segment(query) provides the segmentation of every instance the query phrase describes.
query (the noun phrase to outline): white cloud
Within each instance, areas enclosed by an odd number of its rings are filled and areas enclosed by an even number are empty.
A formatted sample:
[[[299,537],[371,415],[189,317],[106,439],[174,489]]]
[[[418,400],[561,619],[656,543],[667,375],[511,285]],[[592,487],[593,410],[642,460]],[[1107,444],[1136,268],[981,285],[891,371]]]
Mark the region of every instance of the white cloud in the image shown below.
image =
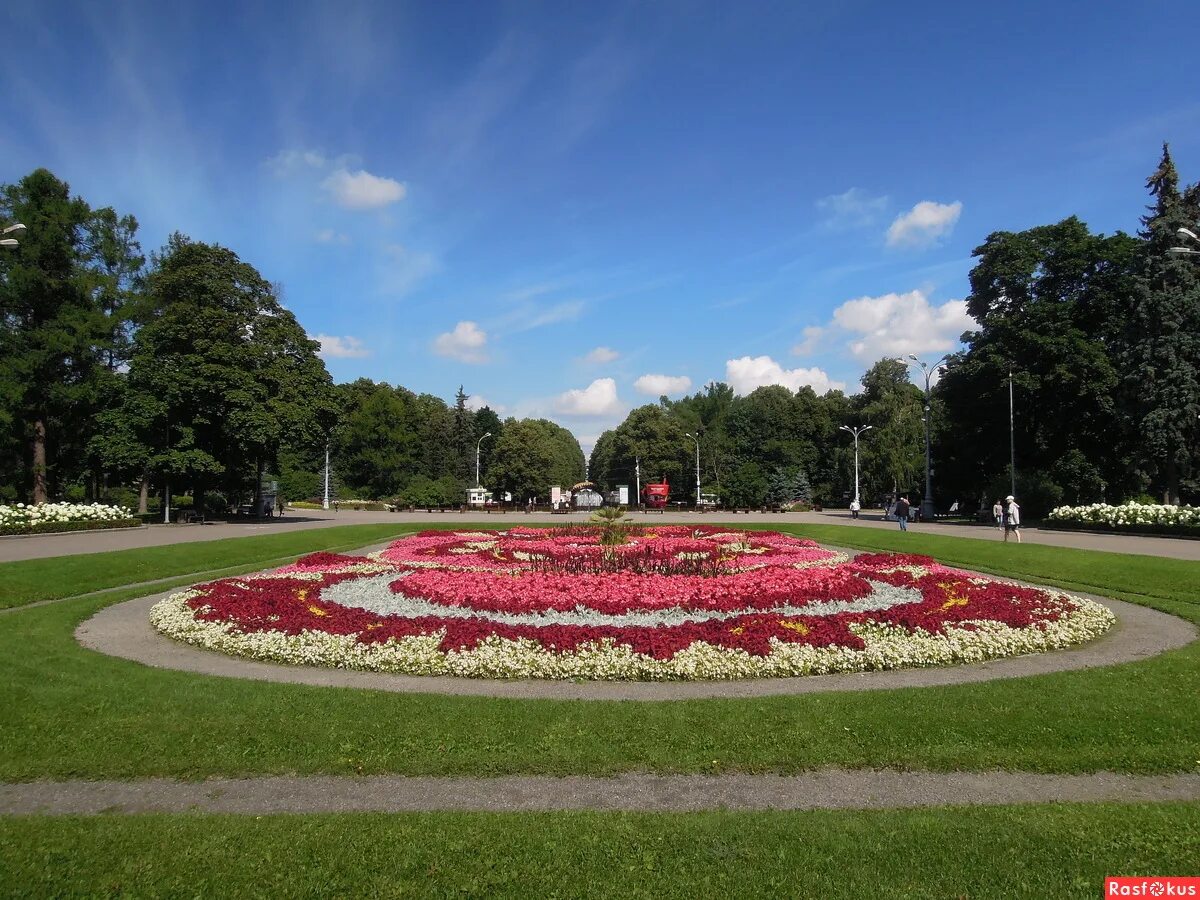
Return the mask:
[[[679,394],[685,393],[691,386],[691,379],[687,376],[673,376],[658,374],[646,374],[638,378],[634,384],[635,389],[641,393],[656,397],[664,395]]]
[[[893,221],[887,232],[887,245],[894,247],[924,247],[933,244],[941,237],[950,234],[962,211],[962,203],[958,201],[950,204],[942,204],[931,201],[920,201],[910,211],[899,216]]]
[[[870,362],[885,356],[946,352],[954,349],[962,333],[975,327],[964,300],[949,300],[939,306],[933,306],[923,291],[914,290],[903,294],[891,293],[876,297],[863,297],[845,302],[834,311],[832,325],[854,336],[847,346],[853,356],[863,362]]]
[[[576,416],[601,416],[617,414],[621,408],[614,379],[610,378],[595,379],[587,388],[569,390],[559,395],[554,402],[554,410],[560,414]]]
[[[371,355],[371,351],[366,347],[360,339],[352,336],[333,336],[322,334],[317,334],[314,339],[320,343],[321,347],[318,355],[325,359],[336,358],[365,358]]]
[[[351,172],[344,168],[338,168],[323,181],[323,186],[340,206],[353,210],[373,209],[389,205],[403,199],[406,193],[406,187],[403,183],[387,177],[377,176],[363,170]]]
[[[437,355],[473,364],[479,364],[487,361],[486,347],[487,335],[474,321],[459,321],[452,331],[438,335],[433,342],[433,350]]]
[[[816,202],[816,208],[825,214],[824,225],[829,228],[840,229],[869,226],[875,223],[887,208],[889,199],[886,195],[875,197],[860,188],[852,187],[843,193],[822,198]]]
[[[346,234],[338,232],[330,228],[319,230],[313,238],[320,243],[325,243],[345,245],[350,243],[350,239]]]
[[[595,348],[583,357],[585,362],[591,364],[605,364],[615,360],[621,355],[616,351],[603,345]]]
[[[756,357],[744,357],[726,361],[726,380],[737,394],[747,394],[759,387],[770,385],[781,385],[795,391],[804,386],[810,386],[819,395],[834,389],[845,389],[845,383],[831,380],[824,371],[816,367],[787,370],[768,355]]]

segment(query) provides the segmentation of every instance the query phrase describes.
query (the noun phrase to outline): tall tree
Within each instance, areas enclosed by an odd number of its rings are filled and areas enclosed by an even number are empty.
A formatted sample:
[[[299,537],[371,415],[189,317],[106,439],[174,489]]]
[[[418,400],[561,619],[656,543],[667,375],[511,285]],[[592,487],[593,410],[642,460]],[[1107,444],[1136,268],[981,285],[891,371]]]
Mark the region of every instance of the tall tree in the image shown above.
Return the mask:
[[[1117,404],[1121,345],[1129,307],[1130,279],[1139,241],[1121,232],[1110,236],[1093,234],[1080,219],[1074,217],[1017,233],[995,232],[976,251],[967,308],[979,327],[963,336],[969,350],[956,356],[936,392],[947,412],[934,421],[947,424],[934,452],[946,477],[934,481],[964,498],[982,499],[985,491],[1007,493],[1009,481],[1009,372],[1013,372],[1018,490],[1027,499],[1026,512],[1036,514],[1059,501],[1094,502],[1107,496],[1116,500],[1133,489],[1127,465],[1130,435]]]
[[[1134,286],[1126,366],[1144,471],[1167,503],[1179,503],[1181,479],[1195,462],[1193,458],[1197,417],[1200,413],[1200,269],[1190,257],[1170,253],[1170,248],[1179,244],[1178,229],[1194,229],[1200,216],[1194,206],[1195,188],[1181,196],[1177,173],[1166,143],[1158,167],[1146,183],[1154,202],[1143,221],[1143,247]]]
[[[46,502],[56,477],[56,448],[86,431],[96,398],[96,370],[99,354],[112,347],[113,325],[88,289],[86,231],[94,216],[86,201],[70,195],[69,186],[45,169],[37,169],[16,184],[0,187],[0,219],[20,221],[28,227],[17,250],[0,255],[0,379],[7,395],[7,417],[27,445],[32,498],[35,503]]]
[[[872,424],[871,438],[860,440],[860,460],[862,475],[862,492],[867,497],[909,491],[917,486],[923,466],[924,402],[922,391],[911,383],[907,366],[899,360],[886,358],[874,364],[861,378],[863,391],[859,398],[859,411],[863,424]]]
[[[287,437],[305,436],[317,444],[330,429],[337,413],[328,374],[316,353],[319,345],[308,338],[291,313],[280,305],[270,284],[229,249],[193,241],[176,233],[156,260],[148,281],[150,311],[136,335],[129,370],[129,401],[146,412],[144,443],[153,449],[150,465],[165,478],[190,480],[198,496],[217,478],[224,487],[237,490],[250,481],[257,498],[265,468],[276,468],[278,451]]]

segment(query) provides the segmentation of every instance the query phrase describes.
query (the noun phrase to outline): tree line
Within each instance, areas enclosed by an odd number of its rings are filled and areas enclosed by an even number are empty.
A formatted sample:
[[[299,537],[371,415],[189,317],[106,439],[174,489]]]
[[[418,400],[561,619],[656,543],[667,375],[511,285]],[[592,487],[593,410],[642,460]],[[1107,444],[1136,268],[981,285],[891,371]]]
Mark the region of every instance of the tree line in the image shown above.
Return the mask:
[[[1200,499],[1200,257],[1170,252],[1189,239],[1179,229],[1197,230],[1200,219],[1200,184],[1182,189],[1167,146],[1147,184],[1152,200],[1138,235],[1094,233],[1077,217],[1019,232],[994,232],[975,250],[967,306],[978,327],[961,336],[965,349],[950,356],[931,396],[933,480],[937,508],[975,509],[1009,493],[1013,480],[1029,514],[1041,514],[1054,506],[1149,497],[1168,503]],[[693,396],[635,408],[621,425],[599,437],[591,457],[591,473],[602,485],[629,484],[666,475],[678,500],[694,496],[694,434],[700,439],[702,489],[739,508],[806,498],[833,504],[848,502],[854,490],[853,439],[841,425],[872,425],[860,440],[861,491],[864,503],[903,493],[920,498],[924,489],[924,390],[911,383],[906,363],[883,358],[862,377],[862,391],[852,396],[768,386],[739,397],[726,385],[714,382]],[[1010,377],[1014,412],[1010,445]]]
[[[40,169],[0,189],[0,222],[24,222],[19,248],[0,250],[0,500],[103,499],[151,510],[159,497],[181,494],[213,510],[258,492],[267,478],[290,500],[320,496],[327,448],[337,493],[423,506],[460,504],[478,469],[483,486],[521,502],[584,479],[585,457],[571,432],[545,419],[502,419],[490,408],[472,409],[461,386],[453,402],[366,379],[334,385],[313,342],[282,301],[282,290],[229,249],[176,234],[147,258],[138,244],[136,218],[87,204],[50,172]],[[1200,221],[1200,186],[1182,187],[1167,147],[1148,184],[1152,201],[1138,234],[1095,234],[1076,217],[1019,232],[992,232],[975,251],[967,307],[976,324],[933,387],[930,408],[935,497],[938,507],[988,505],[1015,484],[1032,516],[1060,503],[1113,502],[1148,494],[1169,502],[1200,500],[1200,265],[1197,257],[1171,252]],[[588,464],[591,479],[604,489],[668,478],[676,501],[693,498],[698,440],[703,486],[729,506],[755,506],[801,499],[833,504],[847,503],[854,490],[854,441],[841,425],[872,425],[859,442],[860,491],[865,504],[900,493],[923,494],[925,397],[902,360],[881,359],[865,373],[856,394],[765,386],[741,397],[719,381],[688,397],[641,406],[597,440]],[[1014,403],[1015,473],[1010,470],[1009,376]]]
[[[282,302],[282,290],[227,248],[175,234],[147,259],[139,244],[135,217],[91,206],[49,171],[39,168],[15,183],[0,186],[0,221],[25,224],[18,247],[0,250],[0,501],[65,499],[119,502],[146,511],[172,495],[215,511],[261,491],[266,480],[277,480],[285,496],[298,500],[320,493],[326,448],[336,462],[335,477],[343,496],[400,497],[426,506],[461,502],[465,486],[473,482],[477,441],[490,432],[481,449],[494,483],[515,494],[536,493],[552,482],[570,484],[582,479],[585,460],[570,432],[546,420],[502,420],[490,409],[469,410],[461,387],[453,407],[435,397],[365,380],[335,386],[318,353],[319,347]]]

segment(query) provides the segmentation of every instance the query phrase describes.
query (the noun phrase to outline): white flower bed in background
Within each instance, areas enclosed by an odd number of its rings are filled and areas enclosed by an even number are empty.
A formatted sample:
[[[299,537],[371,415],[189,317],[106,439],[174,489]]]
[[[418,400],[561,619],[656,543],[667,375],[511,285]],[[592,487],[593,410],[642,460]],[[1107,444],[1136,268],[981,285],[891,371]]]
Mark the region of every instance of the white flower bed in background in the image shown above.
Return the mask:
[[[1140,504],[1131,502],[1118,506],[1099,504],[1073,507],[1064,505],[1051,511],[1048,517],[1050,521],[1067,524],[1088,525],[1098,525],[1116,528],[1126,527],[1189,528],[1200,528],[1200,507]]]
[[[0,533],[18,533],[35,529],[46,530],[47,526],[87,522],[126,522],[132,518],[132,513],[125,508],[100,504],[80,504],[63,502],[31,505],[20,503],[13,506],[0,505]]]

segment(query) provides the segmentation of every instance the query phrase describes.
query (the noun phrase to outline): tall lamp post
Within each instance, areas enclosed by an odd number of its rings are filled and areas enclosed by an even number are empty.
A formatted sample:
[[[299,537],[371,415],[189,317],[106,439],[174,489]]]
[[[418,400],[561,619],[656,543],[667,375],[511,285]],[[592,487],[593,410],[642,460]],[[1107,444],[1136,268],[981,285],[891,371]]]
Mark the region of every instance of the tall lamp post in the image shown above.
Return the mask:
[[[16,223],[3,229],[0,234],[5,235],[21,232],[26,230],[26,226],[20,223]],[[19,246],[19,242],[16,238],[4,237],[0,242],[0,246],[11,248],[15,248]]]
[[[918,366],[924,377],[925,463],[925,494],[921,509],[921,516],[923,521],[933,521],[935,512],[932,490],[931,469],[931,378],[943,368],[942,364],[948,359],[948,355],[942,357],[930,365],[911,354],[904,361],[907,365]]]
[[[686,432],[685,436],[691,438],[695,441],[696,449],[695,465],[696,487],[696,508],[698,512],[701,508],[701,491],[700,468],[700,444],[698,435],[694,435]]]
[[[1015,472],[1015,437],[1014,414],[1013,381],[1013,375],[1010,368],[1008,379],[1009,385],[1010,415],[1010,494],[1016,497]]]
[[[855,502],[861,504],[859,486],[859,436],[867,430],[871,430],[874,426],[868,425],[857,427],[843,425],[838,428],[852,434],[854,438],[855,483],[854,498]]]
[[[328,440],[325,450],[324,488],[322,508],[327,511],[330,507],[330,472],[329,468],[330,462],[330,450]]]
[[[482,440],[492,436],[490,432],[488,432],[481,436],[477,442],[476,461],[476,487],[481,487],[480,480],[480,469],[481,447]]]

